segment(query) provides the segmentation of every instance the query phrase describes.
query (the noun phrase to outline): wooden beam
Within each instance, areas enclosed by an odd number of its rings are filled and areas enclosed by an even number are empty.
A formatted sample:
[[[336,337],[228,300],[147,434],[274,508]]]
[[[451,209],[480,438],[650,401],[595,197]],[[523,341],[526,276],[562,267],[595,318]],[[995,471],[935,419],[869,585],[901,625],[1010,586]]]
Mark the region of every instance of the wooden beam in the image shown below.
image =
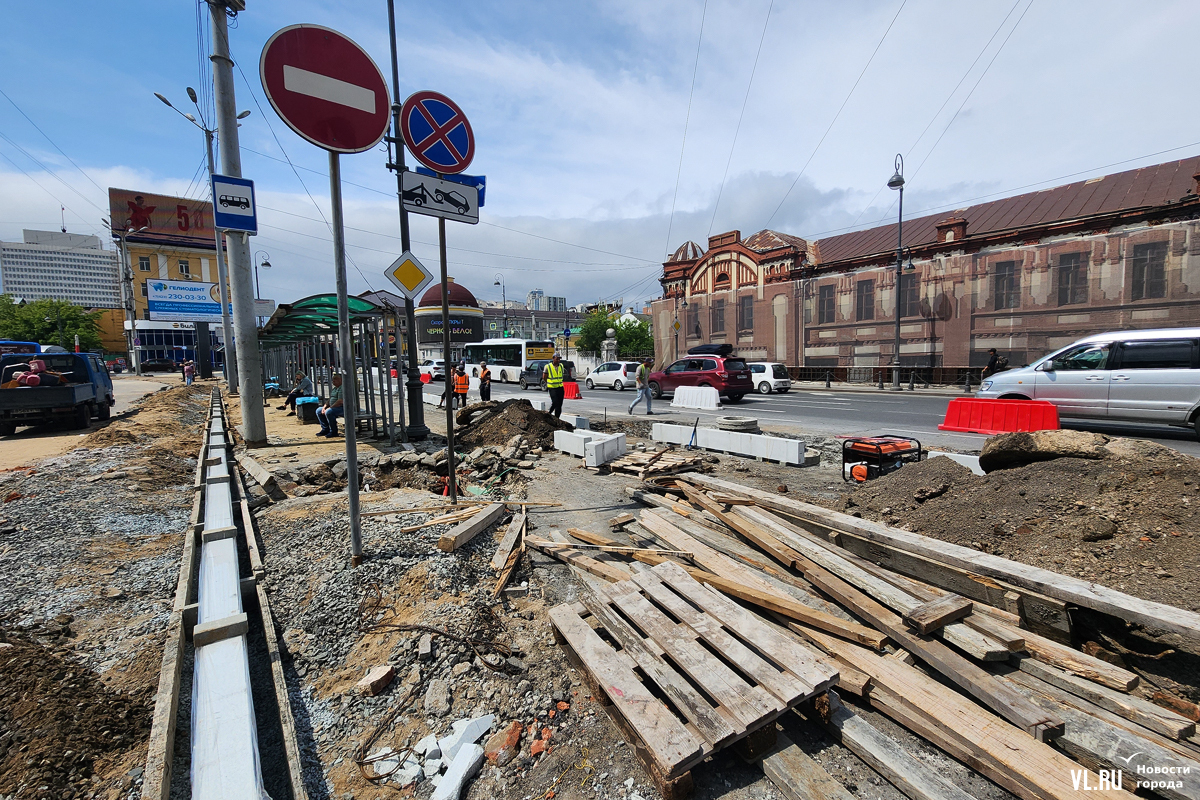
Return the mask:
[[[570,546],[547,540],[527,537],[524,542],[529,546],[555,558],[612,582],[628,580],[632,577],[632,573],[622,567],[596,560],[587,556],[582,552]]]
[[[955,594],[949,594],[941,598],[926,602],[910,610],[904,614],[904,621],[923,634],[929,634],[942,628],[951,622],[959,620],[971,613],[972,607],[971,601]]]
[[[498,520],[505,512],[505,506],[501,503],[493,503],[440,537],[437,548],[445,552],[452,552],[457,549]]]
[[[1175,633],[1194,643],[1200,641],[1200,614],[1153,601],[1137,598],[1097,584],[877,523],[843,514],[786,497],[775,495],[696,473],[685,473],[681,478],[707,488],[732,491],[754,498],[758,504],[804,519],[813,519],[853,533],[869,540],[882,542],[936,560],[1033,590],[1059,600],[1106,613],[1127,621]]]
[[[852,795],[818,763],[780,733],[777,737],[777,751],[762,760],[763,772],[788,800],[855,800]]]
[[[505,533],[501,539],[490,563],[492,569],[501,570],[506,565],[513,549],[517,544],[526,522],[526,514],[522,512],[514,515]]]
[[[1025,639],[1025,649],[1033,658],[1079,676],[1120,691],[1130,692],[1140,684],[1140,678],[1137,674],[1084,653],[1068,646],[1032,633],[1021,631]],[[996,623],[1003,628],[1003,624]]]

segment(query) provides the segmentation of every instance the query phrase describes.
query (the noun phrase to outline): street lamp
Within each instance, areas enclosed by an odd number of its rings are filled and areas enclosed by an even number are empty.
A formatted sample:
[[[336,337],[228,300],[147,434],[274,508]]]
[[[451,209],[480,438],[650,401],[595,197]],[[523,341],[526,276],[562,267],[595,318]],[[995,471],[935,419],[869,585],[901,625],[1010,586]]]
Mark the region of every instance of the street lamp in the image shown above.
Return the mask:
[[[503,329],[503,336],[507,337],[507,308],[505,287],[502,274],[498,273],[495,276],[494,286],[497,285],[501,286],[502,290]]]
[[[899,191],[898,236],[896,253],[895,276],[895,326],[892,388],[896,391],[901,390],[900,373],[901,321],[900,291],[903,266],[903,247],[902,232],[903,210],[903,193],[905,182],[903,175],[903,161],[901,153],[895,156],[895,173],[887,182],[888,188]]]
[[[222,232],[214,227],[222,318],[222,331],[224,350],[223,365],[227,385],[231,394],[238,394],[238,381],[236,363],[236,354],[229,311],[230,300],[229,295],[228,273],[222,245]],[[199,123],[194,115],[186,113],[174,107],[168,99],[160,93],[153,93],[160,101],[189,121],[205,134],[210,181],[215,172],[213,145],[216,129],[209,128],[199,107],[197,94],[191,86],[185,90],[200,116]],[[201,363],[201,377],[209,377],[209,365]],[[237,119],[244,119],[250,115],[250,110],[245,110],[237,115]],[[217,197],[212,197],[215,209]],[[207,328],[207,322],[202,327]]]
[[[113,229],[109,220],[102,217],[101,220],[105,227],[109,228],[111,236],[117,241],[120,261],[120,281],[122,300],[129,329],[126,333],[127,354],[130,360],[129,365],[137,375],[141,374],[140,358],[135,345],[136,335],[136,318],[132,284],[133,274],[129,264],[126,243],[126,236],[148,230],[148,225],[135,229],[131,226],[123,233]]]

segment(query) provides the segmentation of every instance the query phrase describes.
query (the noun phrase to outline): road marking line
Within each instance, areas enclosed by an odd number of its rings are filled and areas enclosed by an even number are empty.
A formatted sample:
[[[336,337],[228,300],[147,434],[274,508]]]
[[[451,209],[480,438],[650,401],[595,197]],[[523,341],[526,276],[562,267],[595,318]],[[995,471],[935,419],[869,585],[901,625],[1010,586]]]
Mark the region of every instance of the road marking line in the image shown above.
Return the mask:
[[[372,114],[376,112],[376,96],[373,90],[324,75],[288,65],[283,66],[284,88],[289,91],[323,100]]]

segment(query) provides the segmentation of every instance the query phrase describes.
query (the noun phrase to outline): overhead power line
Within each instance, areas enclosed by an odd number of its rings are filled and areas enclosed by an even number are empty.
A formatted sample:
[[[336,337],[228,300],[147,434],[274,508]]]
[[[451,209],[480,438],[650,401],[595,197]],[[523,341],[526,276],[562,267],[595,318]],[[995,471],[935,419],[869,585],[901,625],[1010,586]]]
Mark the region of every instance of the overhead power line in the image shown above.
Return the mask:
[[[690,123],[690,116],[698,67],[700,50],[703,39],[704,26],[706,17],[707,0],[704,0],[699,34],[689,95],[679,161],[677,169],[677,176],[674,190],[666,240],[665,253],[668,259],[671,253],[671,238],[673,227],[673,218],[675,211],[681,177],[688,128]]]

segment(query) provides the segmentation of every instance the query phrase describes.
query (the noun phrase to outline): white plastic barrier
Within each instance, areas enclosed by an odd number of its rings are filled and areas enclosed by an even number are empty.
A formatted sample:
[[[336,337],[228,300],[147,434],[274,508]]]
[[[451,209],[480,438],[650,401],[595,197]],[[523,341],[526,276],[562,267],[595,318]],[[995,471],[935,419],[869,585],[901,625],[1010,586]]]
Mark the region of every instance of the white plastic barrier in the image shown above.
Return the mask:
[[[805,465],[805,443],[801,440],[780,438],[766,435],[731,432],[708,428],[698,428],[695,432],[696,438],[694,445],[700,449],[713,450],[796,465]],[[652,427],[652,439],[657,442],[680,445],[686,445],[691,441],[693,428],[656,422]]]
[[[680,387],[676,389],[670,407],[681,408],[687,408],[705,410],[716,410],[721,407],[719,394],[714,387]]]

